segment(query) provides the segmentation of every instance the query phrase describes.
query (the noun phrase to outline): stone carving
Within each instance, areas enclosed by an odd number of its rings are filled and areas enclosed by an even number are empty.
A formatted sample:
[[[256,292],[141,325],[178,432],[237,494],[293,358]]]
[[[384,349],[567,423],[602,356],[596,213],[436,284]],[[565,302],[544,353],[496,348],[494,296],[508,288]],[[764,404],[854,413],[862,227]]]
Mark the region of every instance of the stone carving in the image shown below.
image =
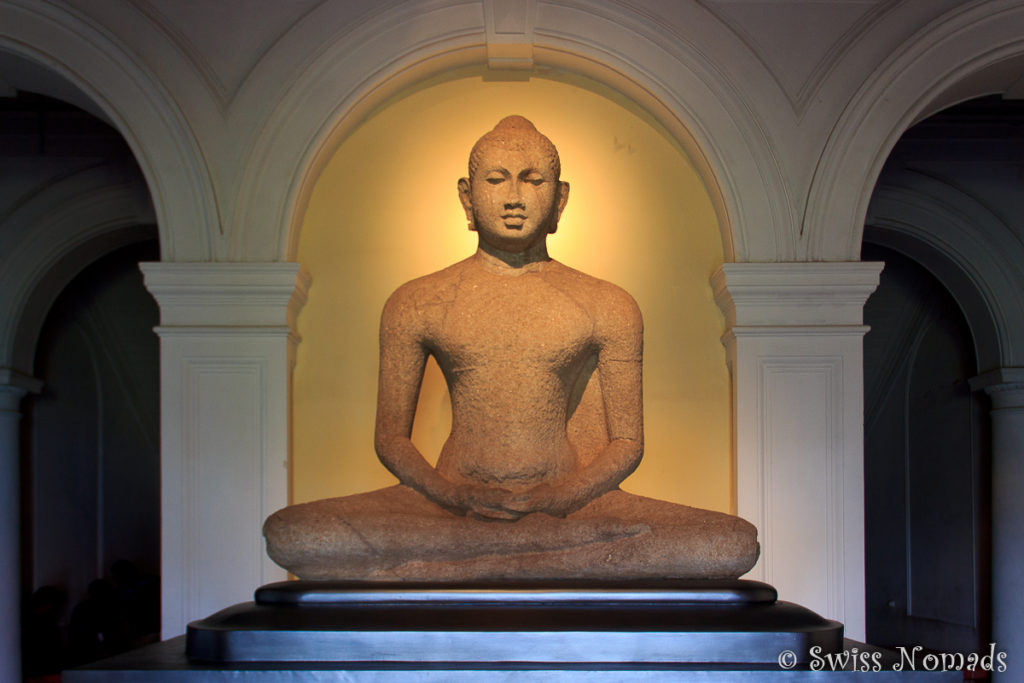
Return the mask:
[[[380,364],[375,445],[380,460],[401,484],[373,492],[291,506],[272,514],[263,528],[271,558],[301,578],[432,581],[543,579],[734,578],[751,569],[759,552],[755,527],[738,517],[628,494],[617,487],[640,462],[643,450],[641,376],[642,318],[634,299],[616,285],[583,274],[549,258],[545,238],[554,231],[569,194],[554,145],[523,117],[507,117],[473,146],[468,177],[458,180],[459,196],[480,243],[474,255],[443,270],[404,284],[387,300],[380,330]],[[409,440],[427,356],[434,355],[448,383],[453,411],[452,430],[434,468]]]

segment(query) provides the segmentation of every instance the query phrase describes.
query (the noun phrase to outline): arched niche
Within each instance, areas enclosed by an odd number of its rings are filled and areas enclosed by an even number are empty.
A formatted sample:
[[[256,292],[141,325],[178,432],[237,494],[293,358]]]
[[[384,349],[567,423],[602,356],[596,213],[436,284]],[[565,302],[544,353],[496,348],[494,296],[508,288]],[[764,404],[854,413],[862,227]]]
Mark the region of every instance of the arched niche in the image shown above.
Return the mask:
[[[197,143],[182,113],[153,75],[130,51],[122,49],[94,25],[72,11],[58,6],[0,3],[0,49],[33,62],[54,73],[94,104],[124,137],[140,166],[150,191],[160,237],[161,255],[164,260],[207,261],[214,257],[220,226],[209,175]]]
[[[358,492],[395,483],[373,456],[372,443],[376,388],[377,324],[384,299],[403,282],[440,269],[473,253],[476,244],[457,198],[456,180],[465,174],[469,151],[476,139],[507,114],[528,116],[560,149],[563,177],[573,188],[558,232],[548,240],[551,256],[585,272],[619,284],[635,295],[645,315],[645,460],[624,488],[642,494],[725,511],[734,509],[730,443],[731,421],[728,371],[721,341],[726,325],[707,282],[724,257],[715,202],[691,156],[643,106],[577,73],[535,71],[530,78],[497,79],[482,67],[472,67],[419,83],[388,101],[346,134],[309,188],[296,255],[315,283],[297,326],[301,336],[293,387],[292,497],[294,502]],[[428,370],[413,437],[428,458],[435,457],[448,431],[447,396],[438,370]]]
[[[979,3],[943,15],[917,33],[896,52],[857,91],[830,135],[813,178],[801,231],[807,235],[807,261],[858,261],[865,217],[879,174],[894,145],[911,125],[955,103],[980,96],[1018,89],[1024,69],[1024,41],[1018,28],[1024,21],[1024,6],[1017,2]]]
[[[970,100],[948,109],[915,126],[894,149],[873,193],[866,218],[865,239],[870,232],[874,241],[901,251],[928,268],[955,297],[974,333],[979,374],[998,368],[1021,366],[1024,346],[1024,295],[1022,289],[1024,250],[1015,211],[1019,198],[1019,182],[1014,149],[1016,128],[1024,112],[1021,102],[995,96]],[[1024,55],[989,71],[1005,83],[1008,74],[1024,68]],[[947,95],[957,102],[974,87],[970,81],[955,86]]]
[[[957,300],[973,332],[979,373],[1005,365],[1014,365],[1015,347],[1020,348],[1022,304],[1019,285],[1014,276],[1013,254],[1004,249],[1000,237],[1007,232],[998,217],[977,201],[943,182],[930,178],[916,178],[914,185],[908,187],[893,183],[880,185],[872,201],[865,239],[906,254],[927,268]]]
[[[0,374],[9,396],[12,388],[22,414],[18,439],[4,443],[5,476],[15,485],[4,494],[4,518],[18,533],[2,532],[4,552],[16,569],[9,571],[10,591],[1,597],[7,613],[18,615],[17,596],[49,583],[68,586],[70,606],[82,599],[86,582],[109,570],[109,557],[144,542],[150,570],[159,560],[159,518],[158,387],[155,381],[140,382],[136,368],[144,365],[151,380],[157,376],[157,342],[150,329],[155,322],[155,305],[141,286],[141,278],[131,258],[158,259],[156,222],[149,190],[131,149],[101,106],[56,69],[6,50],[0,50],[0,77],[13,91],[3,113],[35,124],[5,132],[12,146],[5,151],[0,232]],[[82,288],[81,272],[92,271],[94,280],[114,281],[109,254],[126,249],[114,257],[122,278],[115,287],[119,295],[98,301],[97,288]],[[75,315],[65,318],[59,350],[46,343],[55,337],[45,332],[56,302],[76,299]],[[149,407],[148,438],[135,439],[137,409],[143,402]],[[18,669],[17,641],[4,645],[1,659]],[[122,304],[136,302],[150,315],[141,317]],[[122,521],[127,529],[144,518],[145,522],[126,534],[114,529]],[[144,485],[134,477],[139,470],[149,475]],[[108,552],[90,556],[88,551],[101,546]],[[33,393],[25,399],[17,391],[19,387]],[[57,537],[70,533],[70,546]],[[76,433],[75,427],[85,424],[92,428]],[[26,653],[34,648],[26,633]]]
[[[7,294],[0,301],[0,362],[27,374],[33,366],[39,332],[50,306],[71,279],[87,266],[102,256],[123,246],[152,239],[157,237],[148,197],[136,178],[112,172],[107,168],[95,167],[62,179],[37,192],[35,196],[7,218],[4,229],[15,241],[3,260],[4,266],[0,281]]]
[[[524,40],[537,72],[575,72],[613,89],[642,106],[689,154],[709,192],[718,220],[725,261],[787,261],[796,258],[794,223],[786,190],[764,130],[744,96],[718,75],[719,68],[705,51],[635,11],[609,2],[557,6],[553,12],[537,12]],[[428,7],[410,5],[370,14],[352,31],[326,45],[291,82],[248,149],[232,223],[227,227],[231,260],[295,260],[305,209],[313,184],[335,148],[371,113],[407,88],[465,67],[480,67],[488,62],[488,38],[481,3],[477,6],[441,2]],[[697,4],[683,4],[673,9],[682,24],[700,26],[726,43],[732,37]],[[330,22],[337,7],[328,4],[306,18],[308,22]],[[293,31],[289,40],[311,33],[304,24]],[[762,67],[748,55],[732,55],[735,60],[749,59],[753,72]],[[243,90],[238,97],[248,103],[251,93]]]
[[[982,642],[996,641],[1012,652],[1019,579],[1019,438],[999,439],[1003,416],[1020,415],[1019,410],[996,403],[1000,390],[1011,394],[1021,357],[1024,311],[1021,230],[1016,214],[1020,193],[1016,133],[1024,108],[997,96],[962,102],[969,95],[1004,91],[1024,61],[1019,55],[992,64],[951,85],[928,107],[962,103],[908,129],[887,160],[868,208],[864,242],[888,247],[892,263],[908,262],[925,275],[912,277],[911,284],[932,280],[956,310],[946,321],[962,315],[969,340],[960,347],[975,354],[949,385],[961,394],[960,404],[971,402],[972,425],[964,425],[935,415],[917,434],[891,435],[910,420],[884,420],[883,448],[866,436],[865,469],[870,472],[872,459],[885,465],[885,453],[895,451],[888,461],[907,472],[905,487],[899,479],[882,475],[883,488],[925,492],[917,499],[953,512],[960,531],[951,530],[941,545],[958,556],[921,562],[952,592],[969,590],[974,617],[955,621],[974,628]],[[892,591],[893,581],[872,579],[870,567],[867,593],[879,626],[926,646],[951,652],[956,647],[936,639],[955,635],[957,628],[934,619],[928,639],[912,633],[926,625],[915,617],[928,616],[927,601],[911,595],[912,611],[898,600],[884,615],[877,610],[879,590]],[[913,539],[919,531],[883,509],[891,497],[878,491],[879,477],[866,478],[867,511],[877,522],[868,526],[868,554],[886,573],[892,568],[876,561],[879,556],[910,557],[912,553],[871,551],[904,535]],[[907,392],[903,416],[929,409],[941,393],[924,395]],[[931,485],[934,473],[955,474],[956,493]],[[868,417],[895,394],[866,395]],[[865,351],[865,376],[882,366],[891,378],[897,376],[887,364],[874,363]],[[924,453],[925,466],[902,462],[915,448]],[[959,559],[972,560],[976,581],[969,578]],[[913,355],[891,345],[887,352],[900,360]],[[940,380],[943,372],[935,367],[928,381]],[[944,438],[942,429],[955,430],[955,438]],[[905,325],[914,318],[904,312],[899,323]],[[910,271],[896,267],[890,278]]]

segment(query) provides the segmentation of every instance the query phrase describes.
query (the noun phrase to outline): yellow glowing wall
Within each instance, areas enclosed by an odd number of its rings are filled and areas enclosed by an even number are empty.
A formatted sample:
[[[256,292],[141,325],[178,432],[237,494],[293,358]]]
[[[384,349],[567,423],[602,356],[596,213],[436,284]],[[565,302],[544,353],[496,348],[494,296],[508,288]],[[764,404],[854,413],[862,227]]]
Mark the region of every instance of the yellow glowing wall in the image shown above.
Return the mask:
[[[557,233],[549,238],[549,254],[568,265],[621,285],[637,299],[645,317],[645,455],[641,466],[622,486],[631,492],[728,512],[732,506],[729,381],[721,339],[725,323],[712,298],[708,277],[723,260],[719,227],[706,191],[684,152],[636,105],[596,84],[563,75],[516,81],[485,80],[479,73],[463,73],[460,77],[426,83],[381,107],[340,146],[315,184],[302,227],[298,257],[312,275],[313,287],[297,325],[302,338],[294,377],[292,485],[293,503],[390,486],[395,480],[376,460],[372,447],[377,371],[377,327],[382,303],[399,284],[464,258],[475,250],[475,234],[468,231],[456,189],[474,141],[506,114],[524,114],[557,145],[562,161],[562,178],[571,183],[570,199]],[[433,462],[449,429],[447,394],[439,370],[431,364],[424,383],[413,440]]]

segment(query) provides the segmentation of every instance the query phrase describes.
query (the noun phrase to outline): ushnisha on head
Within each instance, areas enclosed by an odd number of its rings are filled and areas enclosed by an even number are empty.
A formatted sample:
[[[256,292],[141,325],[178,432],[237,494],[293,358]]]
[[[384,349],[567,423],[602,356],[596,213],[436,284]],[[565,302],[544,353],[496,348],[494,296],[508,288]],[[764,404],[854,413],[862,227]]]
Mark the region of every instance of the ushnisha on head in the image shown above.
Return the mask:
[[[485,134],[476,142],[471,150],[468,167],[469,175],[471,179],[480,165],[480,160],[486,146],[492,146],[502,149],[521,151],[531,148],[538,150],[553,173],[556,181],[560,176],[560,159],[556,148],[549,138],[538,131],[531,121],[519,115],[512,115],[504,118],[490,131]]]
[[[546,235],[555,232],[558,220],[568,200],[569,184],[560,180],[560,161],[555,146],[526,119],[520,116],[510,116],[503,119],[474,145],[469,158],[469,176],[458,181],[460,199],[465,209],[470,229],[478,232],[481,247],[516,254],[544,251]]]

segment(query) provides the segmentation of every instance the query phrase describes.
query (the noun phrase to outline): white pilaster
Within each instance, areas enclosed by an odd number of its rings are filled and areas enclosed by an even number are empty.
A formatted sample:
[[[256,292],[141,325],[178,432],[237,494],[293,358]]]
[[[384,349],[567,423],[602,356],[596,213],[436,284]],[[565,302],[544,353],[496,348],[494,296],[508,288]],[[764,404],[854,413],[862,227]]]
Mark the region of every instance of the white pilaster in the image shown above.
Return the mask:
[[[1024,487],[1024,368],[1001,368],[971,379],[972,390],[984,389],[991,398],[992,450],[992,490],[991,494],[992,546],[992,638],[999,650],[1008,653],[1008,661],[1018,661],[1024,654],[1024,636],[1021,632],[1020,619],[1024,611],[1024,546],[1021,542],[1020,524],[1024,517],[1024,496],[1020,493]]]
[[[878,283],[881,263],[844,262],[840,263],[725,263],[711,278],[716,300],[726,316],[728,329],[724,337],[732,381],[737,513],[758,526],[762,556],[748,576],[776,586],[782,599],[795,602],[845,623],[847,637],[864,638],[863,407],[863,305]]]
[[[0,591],[0,680],[11,681],[21,680],[21,632],[20,529],[20,456],[19,431],[21,399],[29,392],[39,393],[43,384],[39,381],[7,368],[0,368],[0,575],[3,579],[3,587]]]
[[[289,415],[291,376],[296,344],[295,320],[306,298],[310,277],[295,263],[141,263],[146,286],[160,305],[161,377],[161,527],[162,638],[180,635],[189,621],[206,616],[233,603],[250,600],[257,585],[287,577],[264,553],[261,529],[265,517],[288,503]]]

